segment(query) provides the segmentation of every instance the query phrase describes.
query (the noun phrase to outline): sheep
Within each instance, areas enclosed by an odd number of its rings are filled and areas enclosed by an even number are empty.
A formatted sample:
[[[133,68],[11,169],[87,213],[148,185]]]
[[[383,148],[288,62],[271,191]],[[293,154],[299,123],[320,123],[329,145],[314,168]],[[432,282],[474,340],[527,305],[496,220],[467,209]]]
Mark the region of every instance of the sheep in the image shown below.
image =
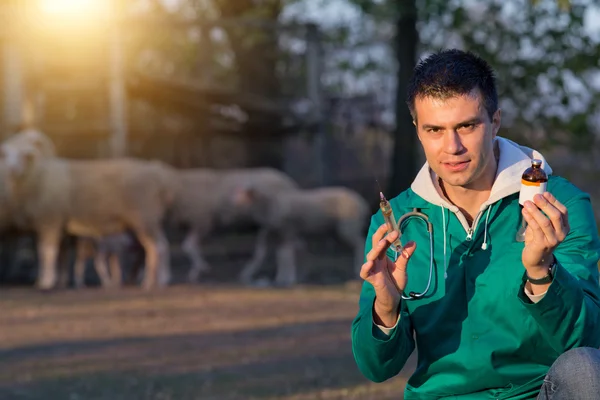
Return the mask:
[[[46,155],[43,142],[36,140],[25,140],[22,133],[2,143],[0,155],[8,170],[6,176],[11,203],[19,207],[18,213],[24,224],[32,226],[38,237],[38,253],[40,260],[40,269],[36,286],[44,291],[54,287],[57,280],[56,264],[59,242],[64,230],[71,235],[97,238],[131,229],[146,251],[146,271],[142,285],[146,289],[167,284],[170,279],[168,242],[163,232],[161,224],[166,211],[171,204],[178,189],[175,169],[159,161],[145,161],[128,157],[102,160],[70,160]]]
[[[188,273],[188,281],[193,283],[197,281],[201,273],[210,270],[210,266],[202,255],[199,244],[217,224],[229,225],[246,220],[250,221],[250,215],[240,207],[231,209],[223,208],[223,203],[234,188],[245,182],[249,182],[267,193],[275,193],[280,191],[297,189],[297,183],[284,173],[273,168],[263,167],[245,168],[221,169],[197,168],[179,171],[180,186],[181,190],[175,198],[172,209],[168,217],[171,224],[185,224],[189,226],[189,230],[182,244],[182,249],[190,259],[192,264]],[[261,263],[265,255],[261,250],[265,247],[262,243],[268,238],[269,230],[260,229],[253,257],[243,269],[239,276],[240,281],[247,283],[252,271]]]
[[[276,251],[277,269],[275,284],[281,286],[294,285],[297,281],[297,276],[294,253],[295,242],[299,236],[333,232],[354,249],[353,258],[354,268],[353,273],[357,276],[363,260],[364,242],[364,229],[370,215],[370,209],[365,199],[353,190],[343,187],[328,187],[309,189],[300,189],[296,191],[283,191],[273,195],[264,192],[251,184],[244,184],[236,189],[230,197],[228,203],[235,207],[241,207],[249,211],[256,222],[266,228],[279,234],[278,246]],[[266,253],[266,247],[259,251]],[[267,246],[265,241],[262,245]]]
[[[3,143],[8,146],[12,147],[25,148],[32,146],[38,151],[40,156],[53,157],[57,155],[56,149],[52,141],[39,130],[32,128],[26,128],[8,138]],[[83,287],[83,276],[85,265],[85,260],[95,253],[94,246],[96,240],[84,237],[68,237],[61,245],[61,250],[59,254],[63,254],[71,244],[75,247],[76,255],[75,268],[75,287]],[[32,226],[18,216],[18,206],[13,206],[11,210],[12,219],[10,221],[11,226],[18,226],[18,229],[30,230]],[[95,258],[96,270],[103,285],[107,285],[111,282],[106,278],[108,277],[105,263],[102,262],[103,257],[99,256]],[[66,261],[58,263],[58,286],[62,288],[67,287],[68,277],[68,269]],[[0,196],[0,205],[6,206],[1,209],[8,214],[8,200],[4,189]],[[13,167],[18,169],[26,167],[19,165],[19,158],[8,161]],[[3,213],[0,217],[0,228],[4,228],[8,222]],[[12,151],[10,154],[19,154]]]

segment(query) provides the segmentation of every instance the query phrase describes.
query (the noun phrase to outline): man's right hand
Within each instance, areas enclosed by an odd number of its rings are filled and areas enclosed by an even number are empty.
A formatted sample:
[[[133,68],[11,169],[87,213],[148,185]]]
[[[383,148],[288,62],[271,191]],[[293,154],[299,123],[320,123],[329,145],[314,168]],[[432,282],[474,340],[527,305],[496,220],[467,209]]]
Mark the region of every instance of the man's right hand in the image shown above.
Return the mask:
[[[406,270],[408,261],[416,248],[416,242],[409,242],[403,247],[402,252],[394,263],[386,254],[387,249],[398,237],[398,232],[393,232],[387,235],[387,226],[383,223],[372,236],[372,250],[366,255],[367,262],[362,265],[360,273],[361,278],[370,283],[374,287],[376,295],[373,315],[376,324],[388,327],[394,326],[398,317],[398,309],[401,298],[401,293],[405,289],[407,282],[407,274]]]

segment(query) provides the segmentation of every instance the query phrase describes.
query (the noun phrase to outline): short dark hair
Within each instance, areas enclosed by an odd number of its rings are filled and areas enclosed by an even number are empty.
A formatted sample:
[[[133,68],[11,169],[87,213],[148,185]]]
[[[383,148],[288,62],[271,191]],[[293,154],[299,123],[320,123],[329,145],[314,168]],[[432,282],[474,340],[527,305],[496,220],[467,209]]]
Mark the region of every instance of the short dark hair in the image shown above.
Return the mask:
[[[473,89],[478,88],[482,94],[485,108],[491,120],[498,107],[498,99],[495,74],[492,68],[485,60],[471,52],[457,49],[445,49],[437,52],[418,62],[408,85],[407,96],[407,104],[412,116],[416,121],[415,100],[419,96],[446,99],[456,96],[469,94]]]

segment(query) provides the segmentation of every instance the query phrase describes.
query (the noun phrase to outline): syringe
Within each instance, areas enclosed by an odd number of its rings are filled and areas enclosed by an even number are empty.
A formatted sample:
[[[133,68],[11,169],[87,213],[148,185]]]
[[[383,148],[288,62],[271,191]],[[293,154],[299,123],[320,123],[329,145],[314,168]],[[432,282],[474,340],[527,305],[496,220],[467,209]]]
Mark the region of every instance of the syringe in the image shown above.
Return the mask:
[[[396,218],[395,217],[391,206],[389,202],[385,197],[381,191],[380,194],[380,208],[384,217],[384,220],[387,226],[387,230],[388,234],[395,231],[399,234],[398,239],[395,240],[391,246],[395,252],[400,253],[402,249],[402,245],[400,239],[400,231],[398,227]]]

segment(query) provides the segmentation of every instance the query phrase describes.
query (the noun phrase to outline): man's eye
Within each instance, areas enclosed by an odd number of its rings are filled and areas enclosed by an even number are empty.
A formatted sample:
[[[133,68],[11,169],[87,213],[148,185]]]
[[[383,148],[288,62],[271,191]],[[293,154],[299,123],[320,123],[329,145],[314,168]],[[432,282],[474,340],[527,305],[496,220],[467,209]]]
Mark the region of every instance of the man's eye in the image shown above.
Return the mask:
[[[442,130],[439,128],[429,128],[427,131],[431,133],[438,133]]]

